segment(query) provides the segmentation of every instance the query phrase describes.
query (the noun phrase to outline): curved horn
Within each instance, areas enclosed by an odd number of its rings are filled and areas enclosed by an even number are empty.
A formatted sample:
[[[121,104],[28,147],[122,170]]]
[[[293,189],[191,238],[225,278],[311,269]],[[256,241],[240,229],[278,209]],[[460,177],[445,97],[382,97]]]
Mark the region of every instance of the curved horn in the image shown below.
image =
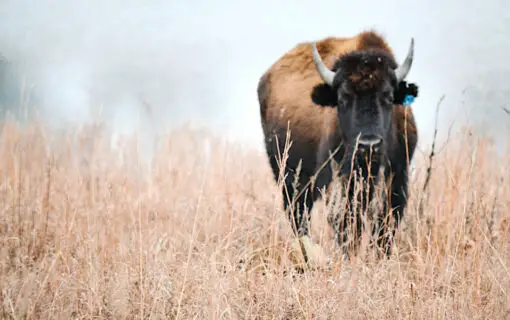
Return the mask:
[[[333,81],[335,74],[335,73],[327,68],[321,58],[319,54],[315,43],[313,43],[312,46],[312,50],[313,60],[315,64],[317,70],[324,82],[327,83],[330,87],[333,83]]]
[[[405,79],[409,72],[411,68],[413,62],[414,52],[414,38],[411,38],[411,43],[406,57],[404,61],[400,66],[395,69],[395,73],[397,80],[397,82],[400,82]]]

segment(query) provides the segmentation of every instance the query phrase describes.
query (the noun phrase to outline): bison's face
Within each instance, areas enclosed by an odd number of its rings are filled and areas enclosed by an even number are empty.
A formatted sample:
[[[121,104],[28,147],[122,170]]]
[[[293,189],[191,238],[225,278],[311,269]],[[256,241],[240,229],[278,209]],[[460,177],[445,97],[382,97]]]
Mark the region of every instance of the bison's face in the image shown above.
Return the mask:
[[[339,79],[340,84],[337,89],[337,102],[338,116],[342,134],[344,139],[348,145],[357,149],[359,153],[364,153],[370,151],[372,155],[379,154],[385,151],[387,142],[386,138],[390,133],[393,103],[393,94],[394,88],[390,76],[388,79],[384,79],[381,87],[376,90],[369,90],[362,92],[356,90],[348,79]]]
[[[323,63],[314,44],[313,47],[313,56],[318,71],[325,83],[331,87],[332,91],[336,93],[338,114],[342,135],[350,150],[356,150],[360,155],[370,151],[371,156],[384,154],[391,137],[393,99],[399,83],[406,78],[411,66],[413,57],[413,40],[410,49],[404,63],[399,67],[388,53],[377,51],[353,52],[342,57],[335,65],[334,72],[328,69]]]

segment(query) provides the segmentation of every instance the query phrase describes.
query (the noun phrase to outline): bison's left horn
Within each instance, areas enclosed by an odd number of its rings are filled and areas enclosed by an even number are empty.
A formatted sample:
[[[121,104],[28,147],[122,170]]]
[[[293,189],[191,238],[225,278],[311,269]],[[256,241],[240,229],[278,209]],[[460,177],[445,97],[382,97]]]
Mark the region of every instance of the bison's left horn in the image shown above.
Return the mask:
[[[333,84],[333,80],[335,75],[335,73],[327,68],[321,58],[318,51],[315,42],[314,44],[313,42],[312,47],[313,60],[315,64],[317,70],[324,82],[331,86]]]
[[[396,78],[398,83],[405,79],[409,72],[411,68],[413,62],[414,52],[414,38],[411,38],[411,43],[406,57],[404,61],[395,71]]]

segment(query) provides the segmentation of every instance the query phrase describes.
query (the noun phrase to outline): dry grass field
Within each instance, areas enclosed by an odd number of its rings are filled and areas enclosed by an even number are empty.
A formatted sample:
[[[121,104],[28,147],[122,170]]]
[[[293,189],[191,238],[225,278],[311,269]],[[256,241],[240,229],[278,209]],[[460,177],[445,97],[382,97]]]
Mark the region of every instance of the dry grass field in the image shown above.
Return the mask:
[[[331,267],[300,273],[293,271],[289,248],[292,240],[290,225],[281,208],[281,196],[272,180],[266,155],[222,140],[208,133],[184,128],[171,133],[161,140],[150,170],[139,165],[136,142],[131,139],[122,151],[109,149],[109,140],[94,130],[83,130],[53,137],[34,122],[22,132],[12,121],[1,124],[0,157],[0,317],[4,319],[360,319],[510,319],[510,191],[507,178],[510,155],[494,154],[488,141],[466,133],[451,136],[447,145],[437,145],[428,194],[423,193],[429,150],[417,150],[411,182],[409,207],[391,259],[377,261],[371,254],[361,254],[351,261],[336,260]],[[326,206],[319,201],[313,213],[312,237],[332,256],[333,235],[326,222]]]

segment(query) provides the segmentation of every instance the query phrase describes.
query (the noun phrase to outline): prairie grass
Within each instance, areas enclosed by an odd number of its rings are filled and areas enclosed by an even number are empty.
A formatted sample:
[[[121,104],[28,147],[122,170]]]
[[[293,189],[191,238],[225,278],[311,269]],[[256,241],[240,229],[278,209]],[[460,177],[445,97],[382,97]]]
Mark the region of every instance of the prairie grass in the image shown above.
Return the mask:
[[[434,160],[428,194],[422,192],[428,161],[428,151],[417,151],[411,181],[409,206],[391,258],[380,261],[361,254],[349,262],[341,262],[334,268],[297,273],[293,270],[288,249],[293,239],[289,223],[281,207],[281,196],[273,180],[265,154],[234,143],[228,143],[208,132],[181,128],[161,138],[150,168],[141,165],[136,139],[128,139],[122,149],[111,149],[108,137],[92,127],[54,136],[46,132],[43,126],[33,122],[22,130],[13,122],[6,121],[1,125],[0,148],[0,317],[8,319],[297,319],[510,319],[510,238],[510,192],[507,179],[510,155],[496,153],[487,140],[462,132],[450,137],[447,145],[441,147]],[[318,202],[312,215],[312,237],[332,256],[333,235],[326,221],[327,210],[323,202]]]

